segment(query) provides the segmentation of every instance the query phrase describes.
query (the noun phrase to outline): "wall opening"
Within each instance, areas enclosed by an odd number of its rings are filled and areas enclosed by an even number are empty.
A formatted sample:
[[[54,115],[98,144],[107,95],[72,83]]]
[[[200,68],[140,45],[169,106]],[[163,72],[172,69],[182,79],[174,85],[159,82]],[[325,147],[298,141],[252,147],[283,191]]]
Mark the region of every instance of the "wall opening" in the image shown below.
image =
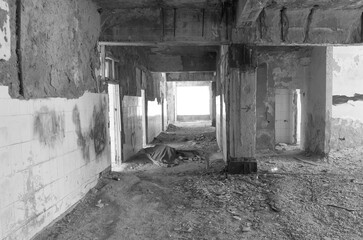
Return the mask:
[[[112,170],[117,169],[121,165],[122,161],[122,152],[121,133],[122,129],[121,110],[120,97],[119,84],[108,84],[109,107],[109,123],[111,151],[111,166]]]
[[[277,150],[282,147],[286,150],[291,150],[300,149],[301,135],[301,107],[302,109],[300,90],[284,89],[275,89],[275,140]],[[288,149],[285,147],[290,146]]]
[[[207,121],[211,121],[211,89],[210,85],[198,86],[177,86],[176,97],[176,118],[178,122],[186,122]]]
[[[141,105],[142,111],[142,144],[144,148],[147,146],[147,103],[146,94],[144,89],[141,89],[141,95],[142,107]]]
[[[301,93],[300,89],[297,89],[296,92],[296,109],[297,107],[296,116],[296,146],[297,144],[300,148],[301,138],[301,128],[302,108],[301,97]]]

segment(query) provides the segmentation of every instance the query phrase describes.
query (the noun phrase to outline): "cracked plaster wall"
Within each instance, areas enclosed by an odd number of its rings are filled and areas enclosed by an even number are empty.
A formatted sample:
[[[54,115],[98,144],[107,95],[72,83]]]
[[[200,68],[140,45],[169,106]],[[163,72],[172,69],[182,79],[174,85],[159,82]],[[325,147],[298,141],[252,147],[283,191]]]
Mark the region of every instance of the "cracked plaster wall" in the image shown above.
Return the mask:
[[[63,97],[72,98],[80,97],[86,91],[96,92],[98,88],[96,77],[93,71],[100,66],[96,46],[100,30],[100,18],[95,4],[87,0],[75,1],[69,0],[65,1],[45,0],[21,1],[21,8],[16,1],[2,1],[0,5],[0,24],[4,24],[1,31],[6,34],[7,44],[1,43],[1,49],[10,48],[10,54],[0,62],[0,84],[9,86],[9,94],[15,98],[27,98]],[[7,3],[9,7],[9,16],[4,16],[6,12],[3,7]]]
[[[302,111],[305,111],[306,105],[306,99],[305,94],[307,90],[306,82],[308,81],[309,75],[309,66],[310,62],[311,48],[283,47],[261,47],[257,49],[258,55],[257,59],[259,66],[258,65],[257,88],[257,122],[256,145],[258,149],[274,149],[275,145],[275,88],[296,90],[297,89],[301,89],[302,101]]]
[[[362,79],[363,73],[363,47],[354,46],[350,47],[335,47],[333,50],[333,98],[332,121],[331,149],[339,149],[349,147],[354,147],[363,146],[363,100],[362,96],[363,92],[363,83]]]
[[[19,91],[26,99],[30,98],[49,97],[60,97],[75,98],[80,96],[86,91],[97,92],[99,88],[97,77],[94,72],[99,66],[99,55],[97,49],[97,43],[100,31],[100,17],[95,4],[90,1],[84,0],[77,1],[71,0],[62,1],[50,0],[34,0],[30,1],[22,1],[20,10],[17,16],[20,29],[18,36],[20,50],[18,55],[20,58]]]
[[[0,184],[2,191],[0,198],[0,239],[29,239],[76,203],[96,184],[100,173],[111,165],[108,144],[108,132],[107,95],[90,93],[84,91],[98,92],[98,88],[95,73],[99,63],[96,47],[100,25],[96,4],[86,0],[67,0],[63,1],[47,0],[18,1],[0,0],[0,86],[0,114]]]

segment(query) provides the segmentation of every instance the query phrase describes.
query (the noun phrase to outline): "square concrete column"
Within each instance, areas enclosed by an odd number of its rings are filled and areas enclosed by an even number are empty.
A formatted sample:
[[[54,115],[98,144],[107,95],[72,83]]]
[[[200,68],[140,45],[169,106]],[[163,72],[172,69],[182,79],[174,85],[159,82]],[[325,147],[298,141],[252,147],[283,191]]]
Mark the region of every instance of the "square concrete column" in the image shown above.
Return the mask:
[[[215,127],[216,127],[216,82],[211,82],[210,94],[211,96],[211,116],[212,126]]]
[[[167,104],[167,124],[172,124],[176,122],[176,82],[167,82],[167,98],[166,96]]]
[[[257,171],[257,164],[255,159],[256,139],[256,86],[257,78],[256,69],[252,55],[252,50],[243,45],[232,46],[229,50],[229,76],[225,83],[227,99],[227,104],[226,108],[227,112],[227,142],[228,150],[227,154],[228,168],[228,172],[233,173],[248,173]]]
[[[305,133],[304,146],[305,150],[321,155],[325,155],[329,153],[330,149],[331,120],[332,104],[332,80],[333,76],[332,63],[333,59],[332,52],[332,47],[314,47],[312,51],[311,57],[310,74],[307,86],[307,104],[306,111],[302,113],[304,116],[303,129]]]
[[[256,74],[254,70],[246,71],[242,71],[238,69],[231,69],[231,73],[228,86],[229,90],[229,143],[229,155],[233,158],[252,158],[255,156],[256,140]]]

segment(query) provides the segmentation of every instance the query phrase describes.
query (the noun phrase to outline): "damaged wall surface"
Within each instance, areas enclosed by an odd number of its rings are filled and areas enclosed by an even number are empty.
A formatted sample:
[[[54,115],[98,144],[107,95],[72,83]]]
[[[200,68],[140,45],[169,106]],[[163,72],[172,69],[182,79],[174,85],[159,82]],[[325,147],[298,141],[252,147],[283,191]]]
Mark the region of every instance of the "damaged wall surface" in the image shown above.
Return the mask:
[[[96,4],[86,0],[47,1],[43,0],[27,1],[10,1],[0,0],[0,86],[0,113],[0,185],[3,190],[0,200],[0,239],[29,239],[80,200],[96,183],[100,172],[110,167],[108,121],[108,101],[106,94],[85,93],[86,91],[97,92],[100,88],[95,72],[99,65],[97,46],[100,28],[100,19]],[[31,99],[27,101],[12,98]]]
[[[19,45],[20,68],[19,91],[25,98],[46,97],[54,97],[63,96],[69,98],[80,97],[86,90],[94,92],[98,92],[99,87],[97,78],[95,75],[95,69],[99,67],[99,63],[97,45],[100,29],[100,17],[97,11],[97,6],[90,1],[85,0],[77,1],[68,0],[64,1],[35,0],[33,1],[23,1],[19,11],[21,33],[18,37]]]
[[[4,85],[9,86],[9,91],[12,97],[18,97],[19,95],[18,65],[18,60],[16,52],[17,41],[16,34],[16,18],[10,16],[15,16],[17,9],[15,1],[0,0],[0,19],[3,19],[0,23],[0,37],[2,42],[0,48],[0,59],[3,59],[0,62],[0,85]]]
[[[11,99],[8,93],[8,87],[0,86],[0,157],[1,161],[0,174],[0,184],[2,191],[0,205],[0,237],[8,239],[29,239],[76,203],[97,183],[98,174],[110,166],[109,135],[107,125],[108,121],[107,104],[107,95],[87,93],[79,99],[71,100],[60,98],[41,99],[28,101]]]
[[[107,55],[118,61],[116,70],[118,78],[111,80],[119,83],[122,102],[122,131],[123,159],[126,160],[143,148],[144,140],[146,136],[145,143],[157,136],[156,135],[160,133],[162,128],[162,111],[161,100],[164,96],[163,87],[165,83],[165,77],[160,73],[152,73],[149,69],[148,49],[137,47],[122,47],[106,46]],[[143,129],[143,118],[146,119],[146,129]],[[146,93],[142,95],[142,90]],[[146,117],[143,112],[148,114]]]
[[[362,1],[346,1],[342,0],[332,1],[318,1],[295,0],[289,1],[280,0],[272,1],[264,0],[260,1],[248,0],[239,0],[236,16],[237,27],[233,33],[232,39],[234,43],[241,43],[274,44],[322,44],[326,43],[335,44],[344,44],[361,43],[363,40],[361,32],[362,27],[361,18],[361,12],[358,8],[362,6]]]
[[[161,6],[152,8],[148,7],[127,9],[119,9],[111,11],[105,11],[102,15],[102,30],[101,41],[136,42],[175,42],[190,43],[213,42],[217,43],[228,39],[230,34],[230,27],[228,23],[233,19],[227,15],[232,16],[230,7],[223,8],[220,4],[212,8],[208,7],[204,8],[168,7]]]
[[[348,147],[355,147],[363,145],[363,84],[361,76],[363,75],[363,47],[333,47],[333,97],[331,145],[332,149],[340,149]]]
[[[147,138],[148,136],[147,142],[149,143],[153,141],[155,137],[157,137],[162,131],[164,126],[163,115],[163,103],[165,103],[166,91],[166,81],[165,74],[159,73],[152,73],[152,74],[154,81],[155,92],[160,96],[158,96],[152,101],[148,100],[147,103],[148,103],[147,110],[147,121],[148,131]]]
[[[286,89],[293,90],[300,89],[302,94],[302,111],[306,110],[306,94],[307,90],[306,84],[309,78],[311,47],[306,47],[302,48],[298,47],[286,47],[282,48],[278,47],[257,47],[258,56],[257,89],[257,132],[256,147],[259,149],[274,149],[276,144],[275,139],[275,93],[276,89]]]

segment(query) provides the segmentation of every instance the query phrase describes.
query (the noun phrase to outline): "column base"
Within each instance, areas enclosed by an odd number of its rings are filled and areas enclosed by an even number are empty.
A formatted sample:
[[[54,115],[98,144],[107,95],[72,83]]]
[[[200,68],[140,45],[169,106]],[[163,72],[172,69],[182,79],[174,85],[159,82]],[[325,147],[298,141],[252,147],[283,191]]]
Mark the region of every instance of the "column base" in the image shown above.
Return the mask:
[[[230,158],[227,165],[227,172],[230,174],[245,174],[256,173],[257,171],[257,162],[255,158]]]

